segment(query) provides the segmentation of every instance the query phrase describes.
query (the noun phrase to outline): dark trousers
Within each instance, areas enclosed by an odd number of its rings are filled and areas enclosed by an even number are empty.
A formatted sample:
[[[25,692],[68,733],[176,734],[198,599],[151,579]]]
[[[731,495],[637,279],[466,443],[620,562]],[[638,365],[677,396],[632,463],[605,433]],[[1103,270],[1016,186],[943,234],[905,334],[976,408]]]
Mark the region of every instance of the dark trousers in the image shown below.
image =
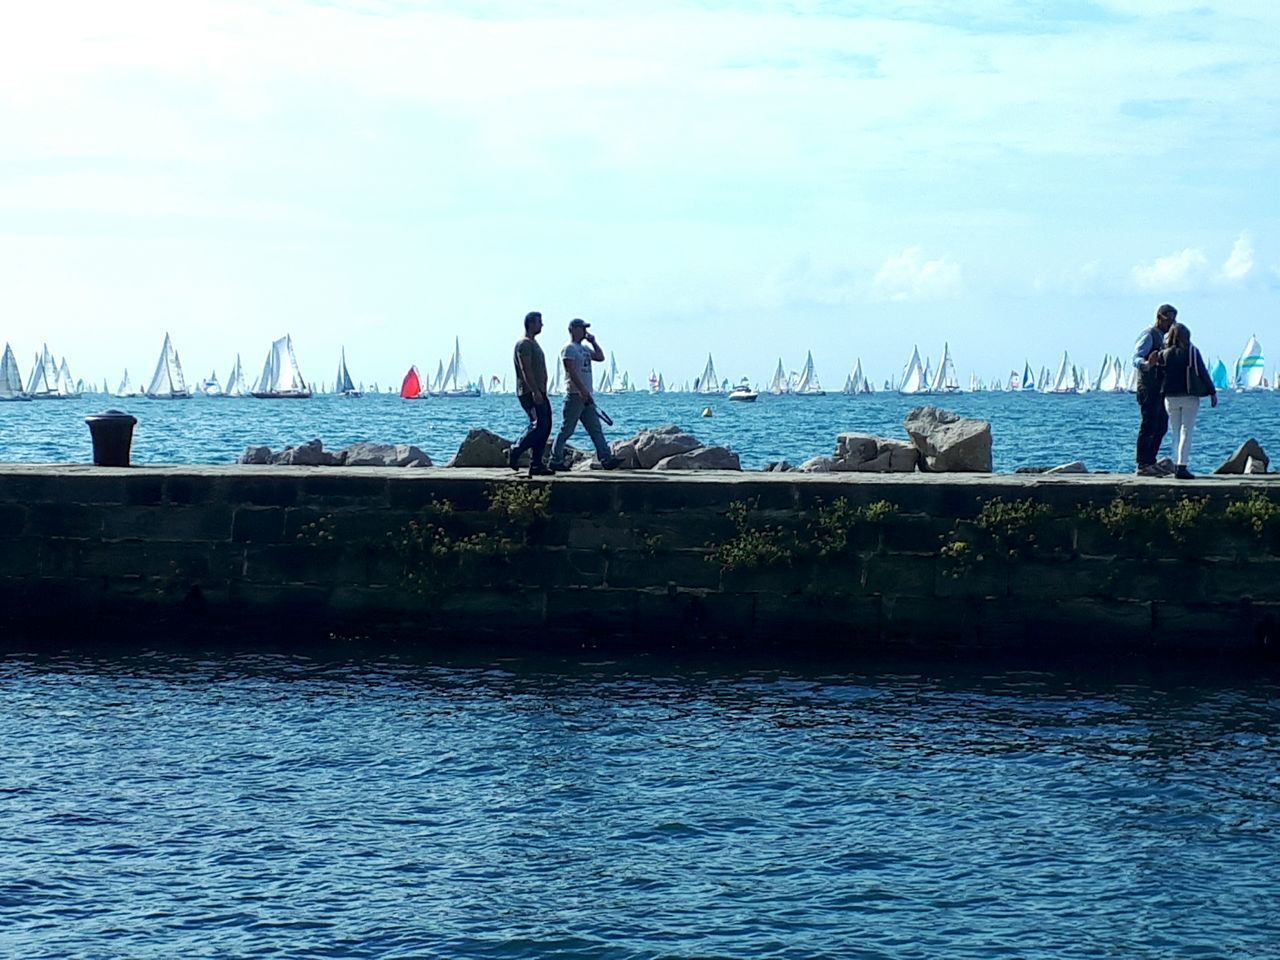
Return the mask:
[[[527,429],[513,450],[512,459],[516,460],[527,450],[531,451],[533,464],[542,464],[546,446],[551,430],[552,411],[549,399],[544,393],[542,403],[535,403],[529,395],[520,395],[518,399],[530,421]]]
[[[1141,416],[1136,448],[1136,460],[1139,467],[1155,464],[1161,444],[1167,432],[1169,421],[1163,397],[1159,390],[1146,390],[1139,388],[1137,395]]]

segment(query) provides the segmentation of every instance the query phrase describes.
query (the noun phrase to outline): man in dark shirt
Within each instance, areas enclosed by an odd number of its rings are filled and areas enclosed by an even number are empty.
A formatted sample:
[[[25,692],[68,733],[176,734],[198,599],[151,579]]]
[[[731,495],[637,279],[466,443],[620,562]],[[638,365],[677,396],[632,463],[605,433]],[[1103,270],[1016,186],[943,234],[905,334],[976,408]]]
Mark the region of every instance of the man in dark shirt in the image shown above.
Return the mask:
[[[517,397],[530,422],[526,431],[519,441],[509,452],[509,463],[512,469],[519,470],[518,461],[526,450],[532,452],[528,476],[545,476],[554,473],[542,462],[551,427],[551,407],[547,391],[548,380],[544,353],[535,338],[544,329],[541,313],[533,310],[524,317],[525,335],[515,344],[514,357]]]
[[[1156,311],[1155,323],[1141,334],[1135,346],[1133,363],[1137,370],[1137,400],[1140,408],[1141,418],[1136,447],[1137,474],[1147,476],[1164,475],[1156,463],[1160,446],[1168,429],[1169,420],[1163,397],[1159,353],[1164,347],[1164,337],[1176,319],[1177,311],[1172,305],[1162,304]]]

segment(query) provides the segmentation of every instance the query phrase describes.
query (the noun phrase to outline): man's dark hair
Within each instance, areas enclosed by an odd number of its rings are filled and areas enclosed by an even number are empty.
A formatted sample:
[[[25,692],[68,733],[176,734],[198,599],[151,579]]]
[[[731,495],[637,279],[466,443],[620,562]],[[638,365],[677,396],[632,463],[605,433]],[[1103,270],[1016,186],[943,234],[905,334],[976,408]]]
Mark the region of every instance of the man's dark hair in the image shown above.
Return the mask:
[[[541,313],[537,311],[531,311],[525,315],[524,324],[526,331],[534,322],[542,319]]]

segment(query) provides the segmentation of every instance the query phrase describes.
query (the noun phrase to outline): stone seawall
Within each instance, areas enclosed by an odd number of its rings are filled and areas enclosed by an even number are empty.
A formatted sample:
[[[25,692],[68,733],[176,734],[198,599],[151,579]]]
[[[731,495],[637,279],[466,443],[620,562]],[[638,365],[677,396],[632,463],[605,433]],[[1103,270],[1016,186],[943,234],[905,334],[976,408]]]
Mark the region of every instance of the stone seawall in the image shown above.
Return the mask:
[[[1179,482],[1113,476],[1057,477],[923,475],[665,474],[576,474],[545,482],[519,480],[507,471],[276,467],[104,468],[4,466],[0,468],[0,619],[12,630],[70,638],[166,628],[171,636],[189,636],[216,624],[268,642],[324,635],[470,638],[698,647],[743,643],[799,648],[1195,649],[1235,653],[1268,649],[1280,638],[1280,485],[1265,477]]]

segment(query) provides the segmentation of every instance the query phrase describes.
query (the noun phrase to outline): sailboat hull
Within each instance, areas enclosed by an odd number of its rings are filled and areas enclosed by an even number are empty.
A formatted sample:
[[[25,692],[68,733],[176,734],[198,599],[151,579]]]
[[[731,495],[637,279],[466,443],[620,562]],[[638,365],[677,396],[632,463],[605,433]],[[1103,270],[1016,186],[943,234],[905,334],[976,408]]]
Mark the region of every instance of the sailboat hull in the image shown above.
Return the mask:
[[[256,391],[250,393],[251,396],[258,399],[309,399],[312,395],[308,389],[307,391],[260,392]]]

